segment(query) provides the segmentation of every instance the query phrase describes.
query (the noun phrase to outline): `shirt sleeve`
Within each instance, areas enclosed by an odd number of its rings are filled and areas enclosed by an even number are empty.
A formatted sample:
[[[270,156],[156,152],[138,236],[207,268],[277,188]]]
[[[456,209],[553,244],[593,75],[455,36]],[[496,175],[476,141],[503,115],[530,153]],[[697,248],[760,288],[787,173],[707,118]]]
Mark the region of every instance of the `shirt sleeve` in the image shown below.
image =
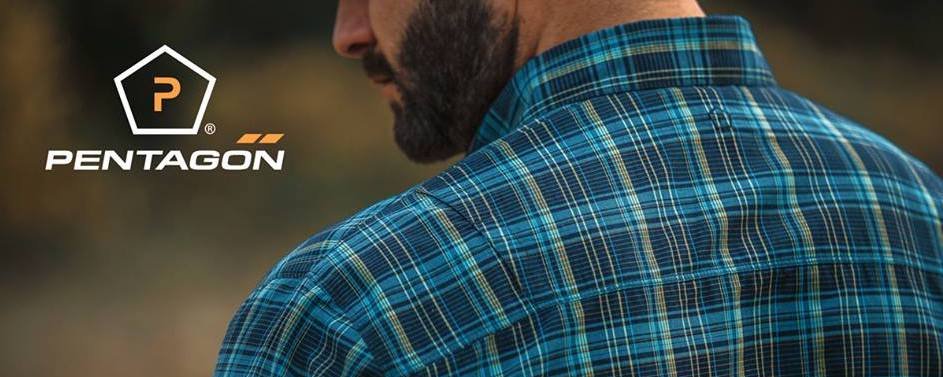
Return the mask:
[[[381,374],[369,369],[372,358],[364,342],[344,314],[332,301],[328,294],[315,284],[308,284],[306,279],[276,278],[262,284],[254,290],[237,311],[230,323],[222,345],[215,373],[217,377],[240,376],[370,376]]]

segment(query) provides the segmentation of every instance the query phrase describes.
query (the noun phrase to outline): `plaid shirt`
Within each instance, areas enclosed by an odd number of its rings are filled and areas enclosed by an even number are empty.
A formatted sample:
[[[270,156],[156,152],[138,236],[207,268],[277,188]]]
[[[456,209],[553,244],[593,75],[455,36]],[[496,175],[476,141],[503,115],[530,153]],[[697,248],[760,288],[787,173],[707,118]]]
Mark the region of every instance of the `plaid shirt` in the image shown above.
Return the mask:
[[[804,98],[778,87],[745,20],[733,16],[639,22],[602,30],[562,44],[532,59],[516,74],[490,110],[467,157],[435,177],[368,208],[305,241],[274,267],[238,310],[224,340],[216,371],[218,376],[595,375],[940,375],[943,371],[943,225],[943,183],[928,168],[882,138]]]

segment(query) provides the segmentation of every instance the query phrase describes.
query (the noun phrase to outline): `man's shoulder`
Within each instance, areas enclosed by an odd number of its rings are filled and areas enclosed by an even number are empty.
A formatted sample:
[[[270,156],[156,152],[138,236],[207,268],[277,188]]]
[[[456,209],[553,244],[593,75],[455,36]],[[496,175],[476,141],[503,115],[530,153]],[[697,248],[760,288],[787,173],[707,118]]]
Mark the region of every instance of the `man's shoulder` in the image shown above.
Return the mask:
[[[423,183],[402,193],[377,203],[307,239],[279,262],[250,297],[249,303],[285,296],[280,306],[287,311],[309,310],[313,303],[335,309],[355,328],[379,365],[395,365],[406,373],[469,343],[466,333],[434,334],[414,331],[435,326],[476,329],[474,336],[508,324],[510,315],[518,313],[522,305],[518,283],[509,273],[509,269],[474,224],[447,202],[431,194]],[[431,303],[439,310],[418,316],[417,308]],[[398,336],[403,344],[390,341]],[[403,323],[414,324],[405,329]]]
[[[301,279],[311,275],[321,275],[332,273],[335,269],[359,265],[370,270],[375,268],[382,274],[383,268],[379,265],[387,265],[387,271],[400,272],[405,259],[434,248],[456,248],[460,242],[463,247],[481,247],[475,227],[444,201],[432,195],[421,184],[412,187],[403,192],[370,205],[351,216],[320,231],[302,242],[276,264],[265,280],[282,279]],[[323,280],[323,275],[315,278]]]

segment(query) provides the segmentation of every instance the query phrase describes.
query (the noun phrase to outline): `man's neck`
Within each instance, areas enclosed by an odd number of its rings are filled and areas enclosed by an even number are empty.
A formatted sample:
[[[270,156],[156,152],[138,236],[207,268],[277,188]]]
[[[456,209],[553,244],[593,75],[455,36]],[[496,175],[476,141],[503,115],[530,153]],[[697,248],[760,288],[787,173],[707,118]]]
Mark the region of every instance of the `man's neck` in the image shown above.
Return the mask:
[[[617,0],[574,1],[570,0],[543,0],[541,1],[519,1],[516,13],[520,22],[519,49],[516,61],[518,68],[534,56],[562,43],[594,31],[622,24],[645,20],[670,18],[701,17],[706,15],[695,0],[635,0],[631,1]]]

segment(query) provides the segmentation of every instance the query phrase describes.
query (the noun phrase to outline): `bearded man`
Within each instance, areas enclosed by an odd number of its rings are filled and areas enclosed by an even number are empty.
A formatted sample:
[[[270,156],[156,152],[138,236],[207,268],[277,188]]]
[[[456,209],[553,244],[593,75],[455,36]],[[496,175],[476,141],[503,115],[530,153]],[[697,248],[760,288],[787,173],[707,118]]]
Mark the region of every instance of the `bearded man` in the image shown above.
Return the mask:
[[[333,43],[340,55],[359,60],[395,112],[394,138],[408,158],[418,162],[440,161],[462,153],[466,156],[436,176],[332,226],[302,243],[273,268],[238,310],[225,337],[216,370],[218,376],[399,376],[508,375],[521,376],[940,375],[943,371],[943,225],[943,182],[919,161],[859,125],[777,85],[746,20],[735,16],[705,16],[695,0],[340,0]]]

